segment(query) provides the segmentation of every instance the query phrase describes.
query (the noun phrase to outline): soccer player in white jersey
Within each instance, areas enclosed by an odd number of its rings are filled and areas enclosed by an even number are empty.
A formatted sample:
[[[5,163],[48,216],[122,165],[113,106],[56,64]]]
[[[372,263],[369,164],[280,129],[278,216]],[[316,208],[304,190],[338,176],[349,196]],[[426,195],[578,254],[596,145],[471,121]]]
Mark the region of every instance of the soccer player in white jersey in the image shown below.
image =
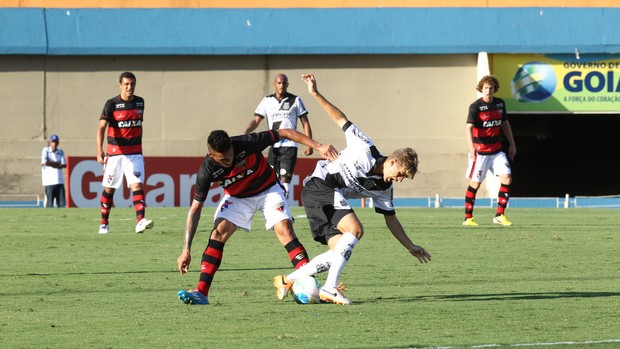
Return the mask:
[[[297,119],[299,119],[303,128],[303,132],[307,137],[312,138],[312,130],[308,118],[308,112],[301,98],[288,92],[289,81],[286,75],[282,74],[277,74],[273,81],[274,93],[263,98],[255,110],[253,118],[246,128],[245,134],[248,134],[256,129],[263,119],[267,119],[269,129],[273,130],[286,129],[291,129],[295,130],[297,127]],[[271,147],[267,158],[268,162],[274,169],[278,177],[281,181],[284,187],[288,197],[290,183],[292,179],[297,159],[298,143],[287,139],[282,139]],[[313,149],[307,146],[303,153],[308,156],[313,154]]]
[[[328,271],[328,276],[319,294],[321,300],[341,304],[351,304],[350,300],[344,295],[339,283],[339,277],[350,257],[354,248],[364,233],[363,226],[346,199],[354,197],[373,197],[376,212],[384,215],[386,225],[397,240],[415,257],[422,263],[430,261],[432,256],[423,248],[413,243],[408,236],[396,215],[392,201],[393,183],[402,181],[406,178],[413,179],[417,171],[418,159],[417,154],[410,148],[402,148],[395,151],[388,157],[382,156],[371,140],[338,109],[319,93],[315,77],[309,74],[302,75],[302,79],[307,85],[310,93],[333,120],[344,131],[347,146],[335,161],[319,161],[313,173],[306,179],[302,195],[302,201],[310,226],[314,240],[328,246],[328,251],[313,258],[309,263],[288,275],[279,275],[274,278],[277,299],[284,299],[297,278]]]

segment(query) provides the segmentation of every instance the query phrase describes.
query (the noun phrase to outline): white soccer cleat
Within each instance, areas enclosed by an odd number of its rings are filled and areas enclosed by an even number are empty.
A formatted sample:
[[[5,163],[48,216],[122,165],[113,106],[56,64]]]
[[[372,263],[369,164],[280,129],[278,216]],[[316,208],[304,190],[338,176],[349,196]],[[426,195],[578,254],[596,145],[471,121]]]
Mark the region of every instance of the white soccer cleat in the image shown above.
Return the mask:
[[[99,228],[99,229],[98,233],[103,235],[104,234],[108,234],[109,232],[109,226],[106,224],[101,224]]]
[[[346,287],[338,285],[339,287],[331,289],[324,287],[321,288],[319,292],[319,296],[322,301],[345,305],[350,305],[351,301],[344,295],[342,291]]]
[[[135,228],[135,232],[138,233],[143,233],[145,230],[150,229],[154,226],[154,222],[151,220],[147,218],[142,218],[137,224]]]

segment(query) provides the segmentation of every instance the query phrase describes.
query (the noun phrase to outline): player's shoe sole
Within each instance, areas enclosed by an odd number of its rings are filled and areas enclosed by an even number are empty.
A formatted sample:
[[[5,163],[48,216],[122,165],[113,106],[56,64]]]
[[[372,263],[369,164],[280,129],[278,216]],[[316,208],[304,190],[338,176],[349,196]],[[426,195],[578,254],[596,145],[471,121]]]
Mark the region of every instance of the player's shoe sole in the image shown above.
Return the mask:
[[[208,305],[209,303],[208,297],[203,295],[203,294],[196,290],[192,290],[188,291],[184,290],[180,290],[177,294],[177,296],[183,304],[196,305]]]

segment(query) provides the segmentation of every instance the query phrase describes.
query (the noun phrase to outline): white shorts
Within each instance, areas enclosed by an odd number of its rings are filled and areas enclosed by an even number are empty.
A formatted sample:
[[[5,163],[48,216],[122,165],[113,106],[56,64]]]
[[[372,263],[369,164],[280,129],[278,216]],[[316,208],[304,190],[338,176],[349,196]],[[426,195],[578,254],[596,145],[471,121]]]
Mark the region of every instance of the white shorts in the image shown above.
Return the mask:
[[[135,154],[131,155],[115,155],[107,157],[104,164],[104,169],[102,187],[118,189],[120,186],[124,175],[128,188],[132,184],[139,183],[143,183],[144,177],[144,157],[140,154]]]
[[[509,162],[504,152],[500,152],[490,155],[481,155],[477,154],[474,160],[468,157],[468,168],[466,174],[466,178],[479,183],[483,182],[489,170],[495,176],[511,174],[511,170]]]
[[[257,211],[261,211],[265,220],[265,227],[268,231],[277,223],[283,220],[293,220],[284,191],[278,183],[260,194],[246,198],[239,198],[225,194],[218,206],[214,215],[214,219],[223,218],[231,222],[241,229],[247,231],[251,230],[252,218]]]

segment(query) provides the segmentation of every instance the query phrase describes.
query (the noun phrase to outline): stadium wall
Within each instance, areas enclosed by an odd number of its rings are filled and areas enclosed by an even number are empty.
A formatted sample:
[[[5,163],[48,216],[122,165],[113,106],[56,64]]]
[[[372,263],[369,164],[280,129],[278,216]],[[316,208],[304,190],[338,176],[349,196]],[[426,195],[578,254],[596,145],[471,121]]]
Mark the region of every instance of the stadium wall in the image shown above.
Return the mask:
[[[375,140],[384,153],[401,146],[413,146],[421,155],[421,171],[414,183],[402,184],[398,196],[461,196],[466,184],[463,174],[466,165],[464,127],[467,106],[477,96],[473,87],[477,79],[477,53],[575,53],[618,53],[620,34],[615,22],[619,8],[468,8],[200,9],[144,9],[27,8],[35,2],[20,1],[18,8],[0,8],[0,100],[3,106],[0,120],[11,131],[0,134],[0,193],[41,193],[39,155],[50,133],[59,133],[63,150],[71,156],[95,156],[95,129],[104,101],[118,93],[117,80],[120,71],[131,70],[138,75],[137,94],[146,98],[144,149],[148,156],[203,156],[206,149],[205,138],[212,129],[221,128],[235,134],[243,131],[261,97],[271,92],[271,78],[280,71],[291,77],[291,92],[301,95],[308,105],[316,138],[343,147],[342,137],[307,94],[297,76],[307,71],[318,75],[320,88]]]

